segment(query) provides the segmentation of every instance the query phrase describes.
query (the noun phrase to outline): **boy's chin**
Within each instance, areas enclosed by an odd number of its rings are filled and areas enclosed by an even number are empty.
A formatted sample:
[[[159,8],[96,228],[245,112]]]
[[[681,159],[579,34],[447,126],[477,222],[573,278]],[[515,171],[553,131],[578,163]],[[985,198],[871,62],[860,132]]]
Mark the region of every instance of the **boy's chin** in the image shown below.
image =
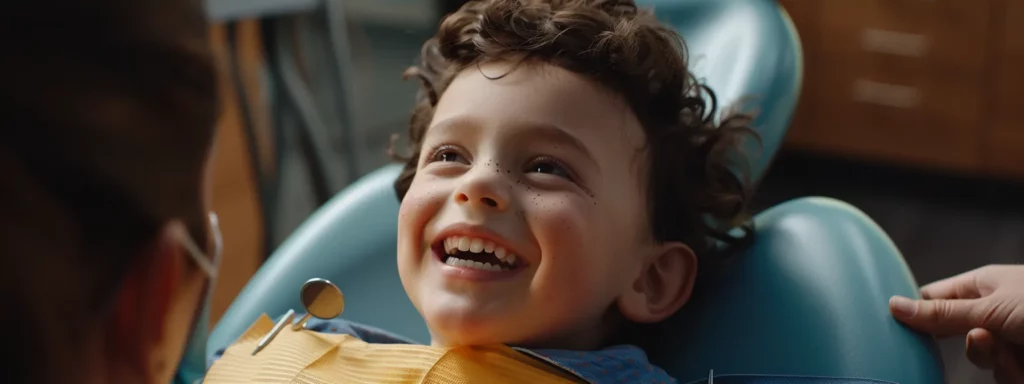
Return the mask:
[[[432,339],[432,345],[443,347],[470,346],[501,344],[515,344],[518,334],[524,330],[514,326],[508,317],[503,318],[467,313],[442,313],[431,317],[431,321],[428,322]]]

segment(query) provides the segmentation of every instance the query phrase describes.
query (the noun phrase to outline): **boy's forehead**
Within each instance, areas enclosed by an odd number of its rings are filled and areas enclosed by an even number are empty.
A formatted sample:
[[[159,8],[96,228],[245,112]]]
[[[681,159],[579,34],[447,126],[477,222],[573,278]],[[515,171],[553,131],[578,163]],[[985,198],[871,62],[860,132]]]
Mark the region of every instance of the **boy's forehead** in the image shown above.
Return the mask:
[[[623,98],[609,89],[582,76],[552,65],[532,63],[524,63],[517,66],[501,62],[469,67],[457,76],[441,97],[426,135],[456,133],[470,134],[469,130],[483,126],[509,131],[521,131],[552,139],[563,139],[565,135],[573,139],[559,141],[575,141],[594,150],[610,150],[607,144],[625,144],[634,149],[643,146],[644,136],[638,120]]]

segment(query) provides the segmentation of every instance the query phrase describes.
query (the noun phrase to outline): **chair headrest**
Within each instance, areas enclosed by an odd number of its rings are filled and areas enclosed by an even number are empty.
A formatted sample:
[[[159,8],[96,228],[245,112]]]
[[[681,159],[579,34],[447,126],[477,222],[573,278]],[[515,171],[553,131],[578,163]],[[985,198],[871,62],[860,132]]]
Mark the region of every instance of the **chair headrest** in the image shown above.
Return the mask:
[[[734,107],[757,115],[753,127],[760,137],[760,145],[753,141],[745,143],[744,150],[752,157],[751,178],[756,181],[761,179],[782,143],[798,100],[802,83],[802,51],[797,32],[788,16],[776,1],[760,0],[643,0],[637,2],[642,6],[654,7],[657,17],[677,30],[687,45],[691,71],[715,92],[718,111]]]

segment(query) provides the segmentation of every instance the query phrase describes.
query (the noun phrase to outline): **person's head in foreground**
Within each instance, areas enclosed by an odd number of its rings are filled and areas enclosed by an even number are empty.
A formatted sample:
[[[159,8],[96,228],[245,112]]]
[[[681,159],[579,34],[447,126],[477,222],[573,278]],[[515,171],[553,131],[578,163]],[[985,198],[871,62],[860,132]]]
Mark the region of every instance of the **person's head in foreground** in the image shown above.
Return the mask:
[[[5,336],[0,348],[6,355],[3,371],[4,382],[33,383],[167,383],[173,376],[215,270],[216,227],[208,213],[205,172],[216,120],[216,77],[207,39],[207,26],[199,0],[95,0],[91,1],[21,1],[5,5],[0,24],[5,39],[0,71],[3,75],[0,152],[0,250],[4,264],[0,271],[0,294],[8,314],[1,323]]]
[[[497,344],[590,351],[618,342],[627,329],[664,321],[689,300],[699,266],[713,255],[713,238],[727,238],[721,230],[736,221],[748,200],[746,177],[731,171],[744,166],[735,149],[748,133],[749,116],[735,115],[714,123],[713,96],[689,73],[682,38],[632,1],[566,0],[492,0],[470,2],[442,22],[438,35],[423,46],[421,64],[406,73],[423,81],[411,124],[411,155],[395,186],[400,198],[398,264],[401,280],[412,302],[426,320],[434,346]]]

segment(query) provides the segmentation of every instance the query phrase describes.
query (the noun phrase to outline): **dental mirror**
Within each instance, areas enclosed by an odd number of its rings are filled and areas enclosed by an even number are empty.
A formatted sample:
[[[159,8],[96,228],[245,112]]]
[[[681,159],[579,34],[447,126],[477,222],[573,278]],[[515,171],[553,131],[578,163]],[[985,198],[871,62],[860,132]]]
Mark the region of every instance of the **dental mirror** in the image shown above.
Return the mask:
[[[344,309],[344,298],[339,288],[328,280],[320,278],[313,278],[304,283],[300,292],[300,300],[307,312],[298,323],[293,326],[293,330],[299,330],[304,328],[307,321],[312,317],[327,320],[340,316]]]

